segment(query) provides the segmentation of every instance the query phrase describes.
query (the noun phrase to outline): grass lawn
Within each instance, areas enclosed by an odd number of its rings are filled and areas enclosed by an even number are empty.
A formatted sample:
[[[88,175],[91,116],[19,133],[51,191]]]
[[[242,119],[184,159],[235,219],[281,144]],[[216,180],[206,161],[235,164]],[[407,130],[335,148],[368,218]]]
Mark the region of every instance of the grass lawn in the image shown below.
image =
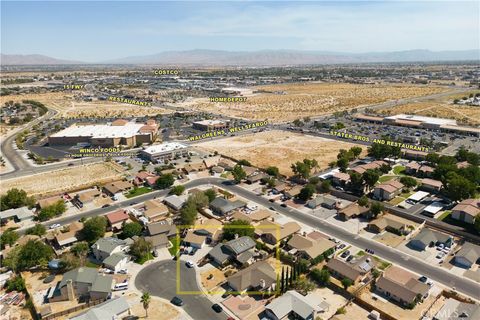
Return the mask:
[[[395,178],[397,176],[381,176],[378,181],[380,183],[384,183],[389,181]]]
[[[406,168],[403,166],[397,166],[393,168],[393,170],[394,174],[398,175],[403,174]]]
[[[153,253],[149,253],[145,255],[139,259],[138,258],[135,262],[141,265],[143,265],[146,261],[151,260],[154,258],[152,254]]]
[[[448,216],[451,214],[451,210],[446,210],[445,212],[440,215],[437,219],[439,220],[443,220],[442,221]]]
[[[392,264],[379,258],[375,256],[373,258],[377,263],[378,270],[379,269],[383,271],[388,267]]]
[[[124,194],[126,198],[131,198],[137,196],[151,192],[152,190],[151,188],[143,186],[144,187],[135,188],[131,190]]]
[[[172,247],[168,249],[171,255],[174,256],[176,255],[179,249],[179,242],[176,237],[175,237],[171,239],[170,242],[172,245]]]
[[[389,204],[397,206],[395,205],[397,205],[406,199],[404,198],[399,196],[393,199],[388,202]]]
[[[91,261],[87,260],[85,264],[85,267],[95,268],[99,268],[101,265],[96,264]]]

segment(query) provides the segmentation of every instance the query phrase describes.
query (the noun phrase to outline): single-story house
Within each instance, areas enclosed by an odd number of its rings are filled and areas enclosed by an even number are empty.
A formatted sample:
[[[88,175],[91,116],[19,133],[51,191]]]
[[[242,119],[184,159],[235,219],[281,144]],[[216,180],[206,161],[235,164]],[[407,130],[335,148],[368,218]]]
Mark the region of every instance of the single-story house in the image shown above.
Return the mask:
[[[269,291],[276,282],[277,276],[274,268],[268,263],[264,261],[260,261],[242,270],[241,270],[227,278],[228,285],[236,292],[255,291]]]
[[[393,233],[401,235],[406,235],[412,230],[408,227],[412,226],[411,222],[406,219],[392,215],[385,215],[370,222],[367,226],[367,230],[372,231],[370,232],[380,233],[386,230]]]
[[[357,217],[366,215],[369,211],[368,207],[361,206],[357,204],[359,203],[351,203],[351,204],[337,212],[338,217],[343,220],[346,221],[352,218],[357,218]]]
[[[147,234],[150,236],[154,236],[160,234],[164,234],[169,238],[177,235],[177,229],[175,225],[173,225],[163,222],[157,222],[159,223],[155,223],[149,224],[147,226]]]
[[[75,301],[82,297],[86,297],[92,300],[106,299],[111,293],[112,289],[113,277],[110,275],[105,275],[99,274],[96,268],[81,267],[72,270],[65,273],[61,281],[56,285],[55,292],[49,300],[51,302],[68,300],[69,301]]]
[[[243,165],[242,166],[242,167],[245,172],[247,177],[251,176],[255,174],[256,174],[258,169],[254,167]]]
[[[405,306],[415,302],[421,301],[427,297],[429,292],[430,287],[428,284],[420,282],[415,274],[401,268],[395,266],[391,266],[383,272],[382,276],[380,276],[376,282],[376,289],[385,296],[398,302]]]
[[[144,202],[144,208],[143,215],[147,218],[149,222],[155,222],[164,219],[168,215],[169,211],[167,207],[167,206],[162,203],[155,200],[148,200]]]
[[[443,305],[438,311],[433,318],[433,320],[475,320],[480,318],[480,305],[475,303],[470,303],[462,302],[453,298],[448,298]]]
[[[60,195],[56,195],[58,196],[54,196],[47,198],[42,199],[37,201],[37,208],[40,209],[40,210],[53,205],[60,201],[65,202],[64,198]]]
[[[434,171],[434,168],[431,167],[426,165],[423,165],[418,168],[417,173],[420,177],[431,177]]]
[[[116,273],[121,270],[124,269],[129,260],[129,256],[122,252],[118,252],[110,255],[110,256],[103,260],[103,266],[115,272]]]
[[[336,200],[322,195],[318,195],[313,199],[309,200],[306,205],[309,208],[314,209],[318,207],[319,206],[321,206],[328,209],[334,209],[336,206],[337,202]]]
[[[453,242],[453,238],[449,235],[433,230],[427,228],[423,228],[415,237],[413,237],[408,244],[411,247],[417,250],[421,251],[425,250],[426,247],[440,244],[440,243],[446,246],[450,247]]]
[[[304,186],[298,185],[296,185],[291,188],[283,191],[284,196],[289,199],[291,199],[297,196],[301,191],[303,187]]]
[[[183,241],[187,246],[190,246],[194,248],[202,248],[205,244],[207,236],[197,233],[196,230],[189,230],[186,235]]]
[[[123,228],[123,224],[129,220],[129,216],[126,212],[125,210],[121,209],[116,211],[114,211],[104,216],[106,217],[108,224],[108,228],[113,231],[118,231],[122,229]]]
[[[162,201],[167,205],[167,206],[177,211],[179,211],[182,207],[185,202],[186,202],[187,198],[185,195],[178,196],[176,195],[171,195],[167,197]]]
[[[219,162],[221,157],[219,156],[212,156],[214,157],[209,157],[204,159],[203,162],[205,168],[210,169],[213,167],[218,166]]]
[[[128,251],[130,246],[133,242],[132,239],[126,238],[128,239],[122,240],[117,238],[109,237],[104,238],[100,238],[91,246],[93,254],[97,260],[102,261],[111,255],[115,253],[126,252]]]
[[[240,200],[231,201],[222,197],[216,197],[210,204],[210,208],[215,214],[220,215],[226,215],[235,210],[243,207],[247,204],[246,203]]]
[[[350,175],[346,173],[340,172],[335,172],[332,176],[332,181],[333,185],[337,186],[341,186],[343,187],[350,182]]]
[[[268,175],[264,173],[257,173],[252,175],[248,177],[247,177],[246,181],[248,184],[252,184],[261,180],[264,178],[269,178],[269,175]]]
[[[124,296],[120,296],[106,301],[89,309],[86,311],[69,319],[72,320],[93,320],[116,319],[123,319],[130,314],[130,308],[129,304],[127,300]]]
[[[287,187],[287,184],[284,182],[277,182],[273,188],[272,189],[272,193],[276,194],[280,194],[280,193],[284,192]]]
[[[79,205],[77,206],[82,207],[87,204],[93,202],[95,198],[99,197],[101,195],[101,191],[95,188],[91,189],[77,193],[74,197],[72,201],[73,203]]]
[[[480,213],[480,199],[465,199],[455,206],[452,210],[452,215],[451,213],[452,218],[468,223],[473,224],[475,220]]]
[[[287,243],[287,247],[290,251],[294,251],[294,253],[306,259],[313,259],[331,249],[334,249],[336,245],[335,243],[329,240],[321,238],[317,240],[312,239],[295,233]]]
[[[79,240],[80,234],[80,232],[83,228],[83,223],[78,221],[74,221],[76,222],[71,223],[68,228],[69,229],[67,232],[63,233],[59,233],[55,235],[54,242],[55,246],[59,248],[64,248],[70,246]]]
[[[206,169],[206,168],[203,162],[199,162],[197,163],[190,163],[186,164],[183,168],[183,171],[187,174],[194,172],[202,171]]]
[[[216,219],[210,218],[212,219],[203,219],[200,224],[195,225],[195,230],[197,234],[205,235],[207,238],[207,242],[215,242],[219,240],[223,232],[223,223],[220,221]]]
[[[155,177],[159,177],[155,174],[147,171],[139,171],[133,180],[133,184],[137,186],[141,186],[145,184],[148,178]]]
[[[7,220],[12,219],[16,222],[28,221],[32,221],[35,216],[34,212],[26,207],[21,207],[19,208],[10,209],[3,211],[0,212],[0,221],[3,221],[2,222]]]
[[[428,178],[425,178],[421,180],[421,183],[420,188],[428,192],[438,192],[441,190],[442,186],[443,185],[441,181],[436,180]]]
[[[366,255],[348,262],[335,258],[331,259],[327,264],[327,268],[331,271],[332,275],[340,279],[347,278],[351,280],[355,283],[359,282],[366,278],[370,273],[372,269],[376,266],[375,260],[368,255]]]
[[[133,184],[131,182],[127,181],[119,180],[120,181],[116,181],[106,184],[103,188],[104,193],[112,197],[120,195],[126,191],[127,191],[133,188]]]
[[[421,166],[418,162],[414,161],[412,161],[405,165],[405,173],[409,175],[414,175],[416,174],[418,170]]]
[[[256,227],[256,231],[260,232],[260,235],[264,242],[274,245],[290,236],[296,234],[294,233],[300,232],[301,228],[297,222],[288,222],[283,225],[275,224],[274,223],[265,221]],[[275,225],[276,227],[271,228]]]
[[[266,219],[270,218],[272,214],[269,210],[264,209],[260,209],[249,214],[246,214],[238,211],[233,214],[232,217],[235,220],[243,220],[255,223],[266,220]]]
[[[235,167],[236,163],[234,161],[227,158],[224,158],[222,156],[218,163],[218,166],[222,167],[226,170],[231,170]]]
[[[398,181],[394,180],[393,180],[386,182],[379,185],[374,188],[373,193],[373,194],[376,199],[384,201],[385,200],[390,200],[394,198],[402,192],[402,187],[403,189],[404,185]]]
[[[285,320],[289,319],[310,320],[317,319],[317,315],[329,310],[329,304],[324,301],[319,301],[311,295],[304,296],[294,290],[290,290],[282,295],[272,300],[265,308],[265,313],[268,318],[272,320]]]
[[[474,264],[479,263],[480,255],[480,246],[472,243],[465,243],[459,251],[455,254],[454,263],[459,266],[463,268],[467,268],[467,269],[471,268]]]

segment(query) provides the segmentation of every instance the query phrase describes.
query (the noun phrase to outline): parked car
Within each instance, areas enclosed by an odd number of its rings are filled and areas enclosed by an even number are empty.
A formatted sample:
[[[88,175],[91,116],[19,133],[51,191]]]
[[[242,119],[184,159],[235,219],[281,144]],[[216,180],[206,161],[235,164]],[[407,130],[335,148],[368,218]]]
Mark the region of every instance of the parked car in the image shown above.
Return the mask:
[[[52,224],[49,228],[51,229],[55,229],[61,227],[61,225],[57,223],[56,224]]]
[[[101,207],[104,208],[110,207],[110,204],[105,204]]]
[[[216,304],[212,305],[212,308],[215,312],[220,313],[224,310],[223,309],[219,304]]]
[[[171,303],[177,306],[182,306],[184,303],[182,299],[176,296],[172,298]]]
[[[343,258],[345,258],[350,255],[350,251],[349,250],[347,250],[345,251],[341,254],[342,259]]]
[[[285,208],[288,206],[284,203],[283,202],[280,206]]]
[[[187,261],[186,264],[187,267],[192,268],[194,267],[194,263],[190,261]]]
[[[43,280],[43,283],[48,284],[46,283],[50,283],[55,279],[55,275],[53,274],[49,275]]]
[[[120,269],[118,273],[121,274],[127,274],[128,273],[128,269],[121,269],[121,271]]]
[[[347,259],[345,260],[348,262],[349,262],[355,257],[353,255],[349,255]]]

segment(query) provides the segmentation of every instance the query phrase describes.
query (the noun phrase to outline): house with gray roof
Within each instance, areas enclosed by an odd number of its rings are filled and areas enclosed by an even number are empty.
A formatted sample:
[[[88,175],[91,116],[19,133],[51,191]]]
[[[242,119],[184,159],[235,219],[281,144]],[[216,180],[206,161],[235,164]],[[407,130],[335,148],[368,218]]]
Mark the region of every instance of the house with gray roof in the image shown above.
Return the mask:
[[[314,209],[320,206],[325,208],[328,209],[335,209],[336,205],[336,200],[331,198],[320,195],[319,195],[313,199],[309,200],[306,205],[309,209]]]
[[[116,319],[121,319],[124,317],[129,315],[130,307],[125,297],[121,296],[104,302],[90,309],[89,310],[69,319],[72,320],[93,320]]]
[[[260,261],[246,268],[239,271],[231,276],[227,278],[228,285],[236,292],[259,291],[267,291],[272,289],[272,285],[276,283],[277,276],[275,270],[271,265],[264,261]]]
[[[126,265],[130,259],[129,256],[122,252],[118,252],[111,255],[105,259],[103,261],[103,266],[117,273],[121,270],[124,269]]]
[[[244,207],[247,204],[244,202],[239,200],[231,201],[222,197],[216,197],[210,204],[210,208],[215,214],[220,215],[226,215],[234,210]]]
[[[347,278],[351,280],[355,283],[359,282],[366,278],[371,272],[372,269],[377,265],[370,255],[366,255],[359,258],[356,258],[348,262],[335,258],[329,260],[326,266],[334,276],[340,279]]]
[[[426,247],[440,244],[444,244],[446,246],[450,246],[453,242],[453,238],[446,234],[433,230],[427,228],[423,228],[416,236],[412,238],[408,244],[409,247],[419,251],[423,251]]]
[[[177,211],[179,211],[182,207],[185,202],[186,202],[187,198],[187,196],[183,195],[179,196],[175,195],[170,195],[163,200],[164,204],[173,209]]]
[[[311,296],[304,296],[293,290],[286,291],[286,293],[275,299],[265,307],[265,313],[268,318],[272,320],[303,319],[301,320],[312,320],[316,319],[317,315],[329,310],[329,304],[324,301],[320,302]]]
[[[71,301],[75,301],[80,298],[88,298],[92,300],[106,299],[110,294],[112,290],[113,276],[100,274],[96,268],[81,267],[69,271],[64,274],[62,280],[58,282],[53,295],[49,300],[50,302],[67,300]]]
[[[0,219],[1,221],[5,221],[11,219],[12,219],[16,222],[27,221],[31,221],[34,217],[35,216],[32,210],[30,210],[26,207],[21,207],[19,208],[11,209],[0,212]]]
[[[472,267],[475,264],[479,262],[480,256],[480,246],[470,243],[465,243],[462,247],[455,255],[454,262],[457,266],[468,269]]]
[[[467,303],[456,300],[452,298],[448,298],[445,302],[441,309],[437,312],[433,318],[433,320],[473,320],[480,319],[480,305],[472,303]]]
[[[130,246],[133,242],[133,240],[128,238],[124,240],[112,237],[108,237],[104,238],[99,238],[91,247],[94,255],[96,259],[103,262],[106,258],[115,253],[126,252],[128,251]]]
[[[251,262],[251,258],[253,258],[253,252],[250,252],[255,248],[256,244],[255,241],[251,238],[247,236],[243,236],[236,239],[231,240],[225,243],[220,243],[215,246],[207,255],[216,263],[220,265],[225,265],[229,260],[234,260],[238,261],[242,265],[248,262]]]
[[[177,232],[177,230],[176,226],[168,223],[164,221],[163,221],[156,223],[148,224],[147,228],[147,232],[149,236],[155,236],[161,234],[165,234],[168,238],[171,237],[176,236]]]

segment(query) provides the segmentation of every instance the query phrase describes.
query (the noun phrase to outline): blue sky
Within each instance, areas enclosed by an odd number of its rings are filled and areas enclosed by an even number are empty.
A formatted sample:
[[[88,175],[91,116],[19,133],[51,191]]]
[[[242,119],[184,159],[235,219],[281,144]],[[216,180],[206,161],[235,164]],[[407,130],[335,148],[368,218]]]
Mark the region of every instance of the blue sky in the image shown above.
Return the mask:
[[[91,62],[108,60],[129,56],[144,55],[173,50],[210,49],[218,50],[245,51],[272,49],[285,49],[348,52],[395,51],[415,49],[446,50],[478,49],[480,45],[479,17],[480,1],[377,1],[295,2],[217,1],[213,2],[195,1],[156,2],[122,1],[111,2],[83,1],[1,1],[1,52],[8,54],[42,54],[59,58]]]

